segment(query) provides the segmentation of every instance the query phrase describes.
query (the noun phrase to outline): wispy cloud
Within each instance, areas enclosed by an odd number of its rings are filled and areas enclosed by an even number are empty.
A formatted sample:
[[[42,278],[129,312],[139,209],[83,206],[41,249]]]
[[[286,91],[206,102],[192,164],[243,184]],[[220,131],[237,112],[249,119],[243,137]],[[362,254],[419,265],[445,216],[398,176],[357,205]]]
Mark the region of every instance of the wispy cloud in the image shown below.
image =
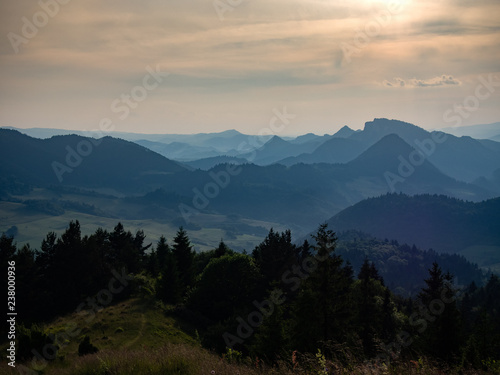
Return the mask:
[[[462,82],[450,75],[443,75],[428,79],[420,79],[414,78],[406,80],[400,77],[396,77],[391,81],[387,80],[383,81],[383,85],[387,87],[400,88],[424,88],[444,86],[450,86],[461,85]]]
[[[402,113],[406,121],[432,126],[454,98],[443,96],[439,87],[456,88],[448,93],[460,99],[478,74],[498,73],[500,57],[500,2],[496,0],[407,1],[403,11],[374,32],[374,23],[388,8],[385,2],[337,0],[255,0],[242,2],[220,20],[213,6],[213,0],[107,0],[70,1],[16,54],[7,36],[9,32],[23,34],[23,17],[30,20],[41,9],[37,0],[2,1],[0,18],[0,125],[62,127],[74,129],[91,128],[109,112],[109,105],[115,98],[127,93],[143,78],[145,66],[158,64],[171,75],[127,120],[118,124],[123,131],[141,129],[156,133],[182,127],[190,132],[235,129],[253,133],[267,118],[270,106],[285,104],[301,115],[289,131],[301,133],[300,127],[320,133],[334,132],[337,123],[360,127],[373,117],[397,117]],[[366,43],[348,66],[342,65],[341,42]],[[477,112],[473,121],[492,122],[500,112],[483,117]],[[390,90],[385,87],[414,88],[414,90]],[[426,105],[425,113],[413,109]],[[367,44],[363,35],[367,33],[371,35]],[[221,0],[230,5],[240,2]]]

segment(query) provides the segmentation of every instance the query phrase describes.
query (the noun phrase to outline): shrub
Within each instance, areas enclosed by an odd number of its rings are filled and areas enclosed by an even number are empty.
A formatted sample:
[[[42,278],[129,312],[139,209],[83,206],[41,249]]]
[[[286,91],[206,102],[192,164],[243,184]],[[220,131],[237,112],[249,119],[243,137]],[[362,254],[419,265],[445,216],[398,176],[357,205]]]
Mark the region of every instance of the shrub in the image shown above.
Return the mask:
[[[83,356],[89,354],[93,354],[97,352],[98,352],[98,348],[90,342],[90,338],[87,334],[83,339],[82,341],[79,345],[78,352],[79,356]]]

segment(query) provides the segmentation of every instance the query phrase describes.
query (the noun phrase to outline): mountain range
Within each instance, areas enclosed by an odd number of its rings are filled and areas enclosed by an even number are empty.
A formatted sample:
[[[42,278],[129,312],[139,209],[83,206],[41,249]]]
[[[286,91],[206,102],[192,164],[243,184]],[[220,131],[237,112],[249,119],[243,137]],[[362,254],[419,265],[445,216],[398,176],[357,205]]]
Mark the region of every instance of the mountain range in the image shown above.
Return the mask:
[[[473,207],[497,207],[494,198],[500,196],[500,143],[427,131],[414,125],[395,120],[376,119],[366,123],[364,129],[356,131],[346,126],[333,135],[306,134],[295,138],[248,136],[235,131],[194,135],[160,135],[154,136],[136,135],[133,141],[108,136],[98,139],[77,135],[57,135],[44,139],[34,138],[15,130],[0,129],[0,197],[3,202],[14,202],[46,215],[58,215],[66,210],[102,217],[160,221],[188,226],[194,230],[219,226],[229,238],[249,244],[247,235],[262,234],[262,227],[291,228],[295,236],[305,235],[320,223],[330,219],[335,228],[361,230],[376,236],[392,238],[447,252],[464,251],[475,246],[496,246],[497,237],[484,234],[473,220],[465,214]],[[437,194],[469,202],[458,210],[448,213],[445,209],[449,204],[435,205],[440,214],[429,211],[430,219],[416,208],[429,205],[423,200],[402,204],[404,211],[392,210],[390,202],[381,203],[372,212],[368,206],[358,210],[356,205],[375,204],[369,198],[384,196],[388,193],[403,193],[405,197]],[[440,222],[451,225],[455,214],[488,241],[481,244],[479,236],[468,242]],[[437,242],[436,235],[421,235],[409,224],[412,212],[431,227],[441,228],[445,235]],[[13,222],[0,229],[4,231],[17,223]],[[457,232],[465,233],[466,227],[458,226]],[[388,208],[386,217],[382,215],[386,203]],[[494,225],[499,219],[491,216]]]
[[[276,135],[259,136],[247,135],[231,130],[218,133],[184,134],[152,134],[112,133],[115,137],[135,142],[170,159],[185,162],[197,162],[205,168],[212,163],[201,161],[208,158],[212,159],[220,156],[242,158],[251,163],[264,166],[277,163],[289,166],[298,163],[312,164],[317,163],[346,163],[361,155],[365,150],[389,134],[396,134],[412,147],[416,149],[445,174],[461,181],[472,182],[482,178],[491,179],[495,171],[500,168],[500,142],[495,141],[495,137],[500,134],[500,123],[448,129],[450,134],[444,134],[440,131],[428,131],[407,122],[380,118],[366,123],[363,130],[355,131],[345,126],[333,135],[318,136],[311,133],[294,138],[282,138]],[[66,134],[70,132],[54,129],[34,129],[22,130],[26,134],[43,138],[55,134]],[[474,139],[467,135],[457,136],[452,134],[479,134],[492,139]],[[74,132],[81,135],[93,136],[93,132]]]
[[[444,174],[427,160],[413,169],[412,173],[403,177],[398,175],[401,168],[400,155],[409,155],[415,150],[395,134],[385,136],[352,161],[345,164],[296,164],[288,167],[280,164],[265,166],[246,164],[239,167],[237,175],[231,176],[227,186],[215,186],[213,176],[227,175],[227,165],[218,165],[207,171],[192,170],[132,142],[106,137],[93,146],[94,139],[77,136],[57,136],[44,140],[35,139],[11,130],[1,130],[1,158],[6,161],[0,168],[3,175],[30,185],[37,184],[45,187],[61,184],[81,188],[110,192],[118,196],[145,194],[158,189],[177,194],[192,202],[192,206],[196,211],[227,214],[236,213],[255,219],[264,219],[303,228],[312,222],[318,222],[363,199],[395,190],[410,194],[437,193],[464,199],[480,200],[493,197],[494,193],[482,187],[458,181]],[[77,153],[85,149],[81,145],[89,145],[89,155]],[[274,139],[270,143],[285,141]],[[207,204],[196,204],[204,200]],[[396,180],[390,180],[391,174]]]

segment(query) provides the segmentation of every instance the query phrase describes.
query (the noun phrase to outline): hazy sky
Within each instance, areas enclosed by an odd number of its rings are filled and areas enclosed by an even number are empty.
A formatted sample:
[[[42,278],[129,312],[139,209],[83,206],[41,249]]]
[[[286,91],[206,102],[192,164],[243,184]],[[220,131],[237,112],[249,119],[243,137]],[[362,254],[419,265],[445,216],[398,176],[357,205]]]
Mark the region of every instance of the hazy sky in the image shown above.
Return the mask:
[[[391,1],[301,0],[80,0],[0,0],[0,126],[45,127],[85,130],[99,129],[102,120],[116,130],[149,133],[186,133],[219,131],[233,128],[243,132],[255,134],[270,126],[276,111],[295,115],[282,130],[281,134],[332,133],[345,124],[357,129],[376,117],[396,118],[427,128],[500,122],[500,86],[482,87],[481,79],[500,82],[500,0]],[[155,78],[148,71],[159,70]]]

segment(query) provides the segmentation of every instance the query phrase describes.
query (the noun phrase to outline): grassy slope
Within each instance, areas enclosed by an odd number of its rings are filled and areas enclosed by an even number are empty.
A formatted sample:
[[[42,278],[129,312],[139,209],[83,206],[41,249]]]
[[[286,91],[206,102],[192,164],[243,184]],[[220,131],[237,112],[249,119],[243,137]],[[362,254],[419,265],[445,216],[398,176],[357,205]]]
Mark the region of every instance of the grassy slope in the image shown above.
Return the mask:
[[[282,360],[274,367],[267,366],[258,360],[248,358],[237,361],[232,360],[226,356],[221,357],[202,348],[196,339],[192,329],[184,323],[165,314],[164,309],[150,299],[134,298],[108,307],[98,312],[90,322],[89,316],[74,313],[57,319],[46,325],[45,330],[55,334],[64,330],[70,325],[76,325],[81,331],[78,337],[65,342],[56,360],[52,362],[43,370],[43,374],[66,375],[137,375],[141,374],[160,375],[192,375],[207,374],[232,375],[283,374],[287,375],[298,374],[429,374],[459,373],[450,368],[438,369],[424,359],[418,362],[412,361],[401,361],[389,367],[383,364],[362,363],[355,366],[343,367],[336,363],[327,360],[328,372],[321,371],[318,360],[314,355],[298,356],[299,363],[294,367],[291,358]],[[90,336],[91,342],[101,350],[97,354],[78,357],[78,344],[85,334]],[[0,374],[19,374],[20,362],[17,369],[9,368],[2,356],[0,363]],[[480,372],[461,371],[462,374],[475,374]],[[5,343],[1,348],[3,353],[6,347]],[[20,372],[28,374],[35,375],[30,372]]]
[[[78,347],[79,343],[85,335],[89,336],[92,343],[103,352],[110,351],[120,351],[151,350],[163,347],[166,343],[173,344],[182,344],[188,347],[200,347],[194,336],[194,331],[178,320],[166,315],[163,309],[153,301],[140,298],[133,298],[107,307],[99,311],[94,315],[76,312],[57,319],[47,324],[44,329],[49,333],[62,335],[70,327],[76,327],[78,335],[74,337],[67,336],[62,344],[56,361],[48,367],[48,373],[52,373],[52,370],[59,368],[71,368],[73,364],[79,362]]]

